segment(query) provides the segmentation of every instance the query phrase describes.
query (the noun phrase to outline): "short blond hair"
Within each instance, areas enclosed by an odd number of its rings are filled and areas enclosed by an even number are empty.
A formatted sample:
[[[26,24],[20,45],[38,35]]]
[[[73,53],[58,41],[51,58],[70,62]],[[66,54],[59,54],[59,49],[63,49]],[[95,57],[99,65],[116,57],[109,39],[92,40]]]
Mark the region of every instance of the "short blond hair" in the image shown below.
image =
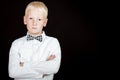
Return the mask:
[[[47,7],[43,2],[39,1],[34,1],[30,2],[27,6],[25,10],[25,15],[26,15],[28,11],[32,8],[36,8],[42,10],[43,11],[46,18],[47,18],[48,14],[48,8]]]

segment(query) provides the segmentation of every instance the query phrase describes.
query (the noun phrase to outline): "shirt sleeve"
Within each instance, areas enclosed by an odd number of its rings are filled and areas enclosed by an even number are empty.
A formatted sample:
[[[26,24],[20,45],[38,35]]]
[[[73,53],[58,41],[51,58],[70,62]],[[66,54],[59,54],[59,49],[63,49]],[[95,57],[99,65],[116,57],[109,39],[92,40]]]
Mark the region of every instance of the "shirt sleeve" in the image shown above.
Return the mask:
[[[61,59],[61,48],[59,43],[57,39],[50,41],[51,44],[48,44],[50,52],[50,55],[55,55],[55,58],[53,60],[45,61],[33,62],[32,64],[32,68],[36,71],[40,73],[47,74],[53,74],[57,73],[60,67]]]
[[[8,69],[9,75],[11,78],[42,78],[42,76],[44,75],[40,74],[32,69],[31,66],[30,62],[25,62],[24,66],[22,67],[19,65],[20,61],[20,55],[18,53],[18,47],[19,45],[14,42],[15,43],[12,43],[9,54],[9,65]]]

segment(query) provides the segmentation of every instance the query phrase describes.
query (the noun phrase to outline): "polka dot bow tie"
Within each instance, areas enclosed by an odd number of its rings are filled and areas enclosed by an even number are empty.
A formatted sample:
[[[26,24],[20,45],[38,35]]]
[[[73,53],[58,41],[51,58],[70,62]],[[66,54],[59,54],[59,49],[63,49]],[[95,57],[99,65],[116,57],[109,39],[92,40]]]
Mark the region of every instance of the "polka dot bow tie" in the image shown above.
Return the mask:
[[[29,41],[30,40],[34,40],[35,39],[41,42],[42,42],[42,36],[40,36],[42,35],[38,36],[35,37],[31,35],[27,35],[27,40]]]

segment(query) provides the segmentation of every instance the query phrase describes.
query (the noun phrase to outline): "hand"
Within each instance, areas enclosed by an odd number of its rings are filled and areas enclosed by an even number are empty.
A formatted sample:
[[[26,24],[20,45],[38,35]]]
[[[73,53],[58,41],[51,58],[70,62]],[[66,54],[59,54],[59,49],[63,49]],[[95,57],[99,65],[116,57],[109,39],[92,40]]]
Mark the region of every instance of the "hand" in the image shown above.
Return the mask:
[[[21,68],[22,67],[24,66],[24,62],[20,62],[19,64]]]
[[[52,60],[57,56],[53,55],[50,55],[47,60],[47,61]],[[43,78],[46,76],[48,76],[48,74],[43,74]]]
[[[57,56],[53,55],[50,55],[47,60],[47,61],[52,60]]]
[[[46,76],[48,76],[48,74],[43,74],[43,78]]]

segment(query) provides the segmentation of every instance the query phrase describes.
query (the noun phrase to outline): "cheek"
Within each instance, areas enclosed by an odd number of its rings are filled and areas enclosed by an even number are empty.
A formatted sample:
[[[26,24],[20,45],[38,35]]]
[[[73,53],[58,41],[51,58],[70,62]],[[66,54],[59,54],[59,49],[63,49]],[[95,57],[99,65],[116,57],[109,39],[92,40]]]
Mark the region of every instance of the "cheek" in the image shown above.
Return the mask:
[[[38,28],[38,30],[42,30],[43,28],[43,26],[39,26],[41,25],[37,26]]]
[[[27,22],[26,22],[28,26],[32,25],[32,22],[28,20]]]
[[[27,29],[31,29],[32,27],[31,22],[30,24],[28,21],[26,25]]]

